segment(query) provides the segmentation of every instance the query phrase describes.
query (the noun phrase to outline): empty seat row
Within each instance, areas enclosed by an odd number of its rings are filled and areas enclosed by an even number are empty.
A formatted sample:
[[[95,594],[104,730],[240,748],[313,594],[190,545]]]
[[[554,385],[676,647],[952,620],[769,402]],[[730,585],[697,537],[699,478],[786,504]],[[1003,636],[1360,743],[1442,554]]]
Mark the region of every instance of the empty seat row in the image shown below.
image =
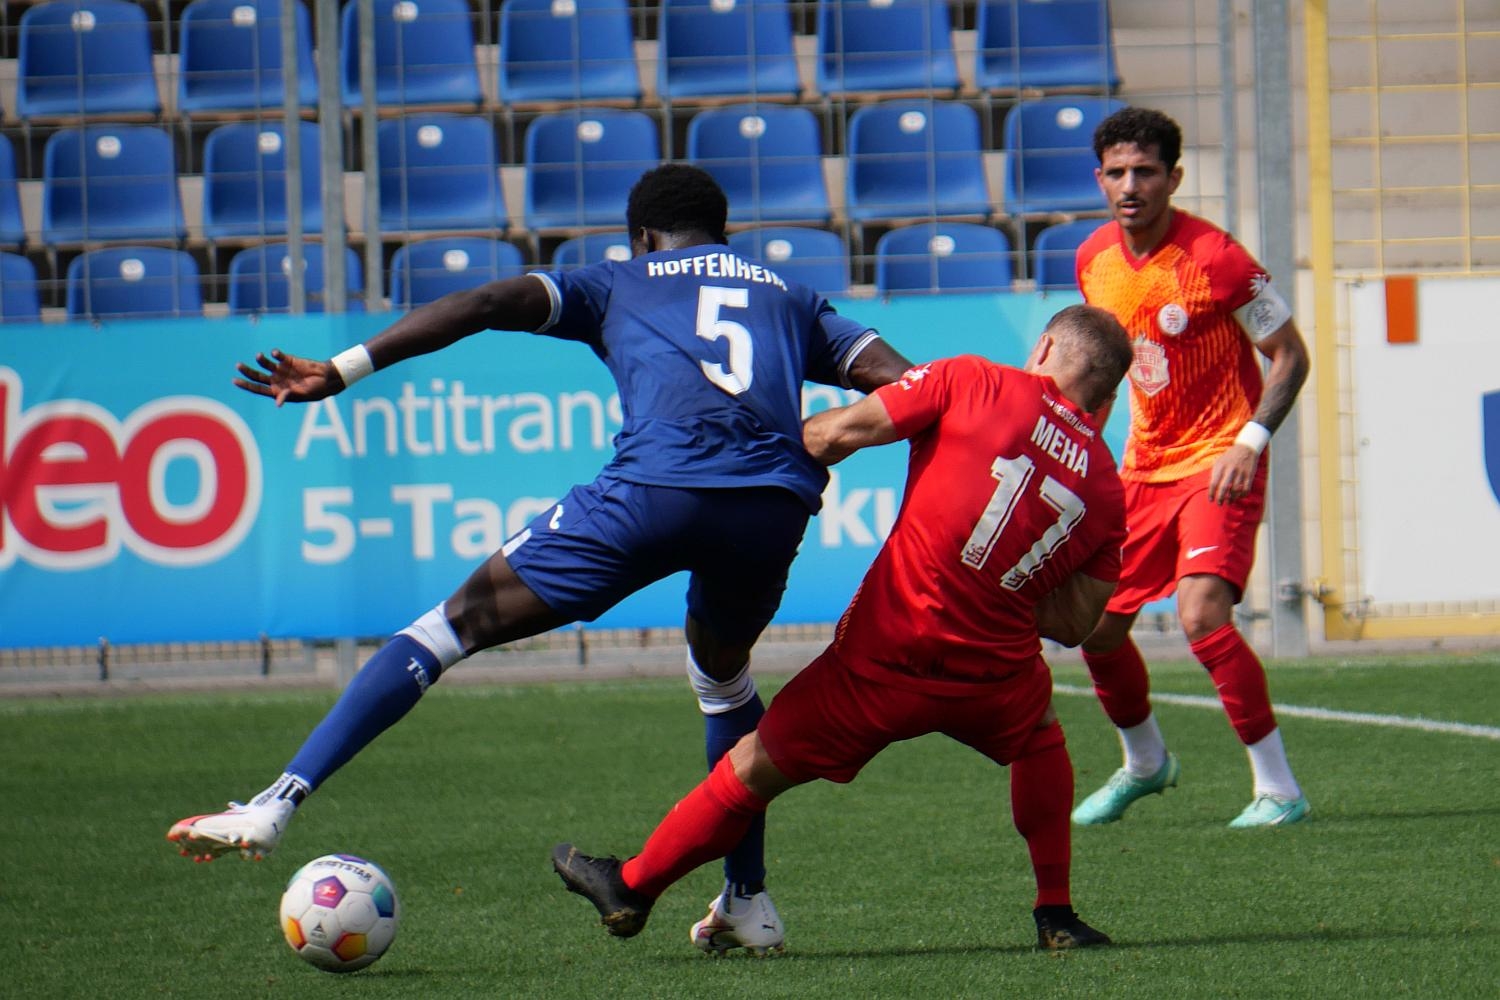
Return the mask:
[[[145,11],[127,0],[53,0],[27,8],[20,21],[17,104],[21,118],[161,112]],[[643,98],[628,0],[505,0],[498,13],[497,92],[505,104]],[[788,0],[661,0],[656,93],[667,102],[713,97],[797,97],[801,93]],[[960,85],[947,0],[820,0],[818,13],[816,87],[824,95],[922,90],[953,91]],[[1078,87],[1111,90],[1117,82],[1107,3],[1102,0],[982,0],[978,10],[974,77],[984,90]],[[195,0],[182,11],[176,106],[185,114],[279,108],[283,101],[280,0]],[[469,4],[462,0],[374,0],[375,99],[381,106],[478,106],[484,102]],[[357,3],[347,2],[340,17],[340,86],[344,106],[361,104]],[[316,78],[306,6],[294,3],[299,103],[316,104]]]
[[[1015,272],[1011,242],[1004,231],[977,223],[919,223],[891,230],[878,239],[874,255],[874,285],[877,293],[1002,291],[1011,288]],[[196,315],[202,313],[201,272],[191,253],[166,247],[126,246],[87,251],[71,260],[65,278],[66,314],[73,319]],[[528,268],[519,247],[503,241],[478,237],[451,237],[408,243],[397,250],[390,263],[388,288],[392,307],[402,310],[487,281],[525,273]],[[728,245],[742,256],[764,262],[785,279],[796,280],[828,295],[850,290],[851,259],[841,236],[825,230],[799,227],[768,227],[732,233]],[[290,300],[292,254],[284,243],[268,243],[244,248],[231,258],[227,272],[227,304],[231,313],[287,312]],[[1036,287],[1044,290],[1073,287],[1073,251],[1099,222],[1087,220],[1050,226],[1038,235],[1033,253]],[[0,322],[37,322],[41,314],[35,266],[21,255],[0,252]],[[572,238],[557,245],[550,266],[563,268],[631,256],[624,232],[603,232]],[[321,312],[324,304],[325,262],[322,244],[304,244],[303,273],[306,311]],[[345,248],[346,308],[363,310],[363,270],[359,254]]]
[[[959,101],[893,100],[860,108],[849,118],[845,201],[849,218],[858,223],[905,219],[994,215],[976,111]],[[45,145],[41,237],[48,246],[146,239],[182,240],[186,233],[170,138],[156,126],[97,125],[57,131]],[[378,127],[380,227],[385,234],[441,230],[505,232],[510,221],[500,180],[493,126],[483,116],[431,112],[381,121]],[[663,159],[658,124],[643,112],[625,109],[578,109],[541,115],[529,125],[525,140],[525,228],[534,232],[621,225],[628,191],[640,174]],[[733,222],[827,222],[833,217],[823,177],[821,138],[815,117],[806,107],[740,105],[701,111],[689,124],[686,157],[713,174],[727,193]],[[1022,101],[1005,118],[1008,157],[1000,205],[1011,215],[1099,210],[1104,206],[1093,177],[1092,130],[1119,103],[1108,97]],[[213,130],[204,146],[203,233],[211,241],[286,233],[286,134],[279,124],[228,123]],[[300,124],[302,231],[317,234],[322,226],[317,127]],[[8,210],[0,181],[0,224],[20,243],[20,209]],[[0,168],[14,178],[13,152],[0,141]]]

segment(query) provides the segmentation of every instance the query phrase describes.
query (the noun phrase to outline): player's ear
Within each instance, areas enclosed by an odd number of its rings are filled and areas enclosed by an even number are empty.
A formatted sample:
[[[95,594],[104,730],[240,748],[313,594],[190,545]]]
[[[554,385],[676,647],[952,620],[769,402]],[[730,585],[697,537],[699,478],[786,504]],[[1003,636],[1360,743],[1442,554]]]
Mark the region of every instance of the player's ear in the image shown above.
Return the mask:
[[[1175,194],[1175,193],[1183,178],[1183,167],[1180,163],[1173,167],[1168,176],[1168,195]]]
[[[1042,365],[1051,352],[1053,341],[1049,333],[1043,332],[1039,337],[1024,367],[1027,371],[1035,371]]]

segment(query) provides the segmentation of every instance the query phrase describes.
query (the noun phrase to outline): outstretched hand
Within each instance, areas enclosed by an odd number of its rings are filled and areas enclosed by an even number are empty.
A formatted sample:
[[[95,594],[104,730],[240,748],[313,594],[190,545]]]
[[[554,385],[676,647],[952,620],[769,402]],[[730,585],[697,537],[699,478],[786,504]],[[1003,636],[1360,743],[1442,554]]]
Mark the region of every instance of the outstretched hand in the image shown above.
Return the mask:
[[[232,380],[237,387],[256,394],[273,398],[278,407],[288,401],[297,402],[316,401],[335,394],[345,387],[342,377],[331,363],[301,358],[273,348],[269,358],[262,352],[255,357],[260,369],[240,361],[235,366],[241,377]]]

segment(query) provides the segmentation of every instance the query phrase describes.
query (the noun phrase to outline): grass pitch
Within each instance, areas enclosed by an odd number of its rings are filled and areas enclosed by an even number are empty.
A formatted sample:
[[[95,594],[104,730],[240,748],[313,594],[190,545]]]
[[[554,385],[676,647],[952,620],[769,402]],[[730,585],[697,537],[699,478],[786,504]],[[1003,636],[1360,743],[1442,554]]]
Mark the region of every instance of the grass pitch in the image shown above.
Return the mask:
[[[708,960],[691,949],[686,931],[718,888],[717,865],[705,866],[666,894],[640,938],[610,939],[586,902],[565,892],[547,862],[552,843],[570,839],[589,852],[627,854],[703,772],[700,719],[680,679],[491,687],[443,686],[309,800],[277,853],[262,863],[189,864],[162,839],[173,819],[258,790],[274,776],[333,699],[326,691],[0,703],[0,995],[34,997],[748,997],[1489,997],[1500,996],[1500,746],[1489,738],[1283,717],[1285,741],[1314,808],[1312,822],[1285,830],[1234,832],[1224,826],[1249,799],[1248,765],[1221,712],[1160,703],[1157,716],[1184,765],[1181,787],[1137,804],[1122,823],[1074,832],[1074,901],[1086,919],[1115,937],[1116,948],[1051,956],[1033,951],[1032,884],[1023,843],[1010,824],[1005,772],[936,736],[889,749],[850,787],[817,784],[791,792],[771,808],[770,885],[789,930],[782,958]],[[1272,693],[1279,703],[1500,726],[1500,656],[1456,654],[1424,659],[1311,660],[1272,665]],[[405,912],[394,948],[370,970],[339,978],[304,965],[282,944],[275,915],[283,882],[307,859],[337,850],[376,859],[395,879]],[[1118,766],[1116,739],[1091,697],[1059,696],[1082,797]],[[1213,694],[1195,664],[1152,665],[1156,691]],[[1085,684],[1081,670],[1065,668],[1058,681]]]

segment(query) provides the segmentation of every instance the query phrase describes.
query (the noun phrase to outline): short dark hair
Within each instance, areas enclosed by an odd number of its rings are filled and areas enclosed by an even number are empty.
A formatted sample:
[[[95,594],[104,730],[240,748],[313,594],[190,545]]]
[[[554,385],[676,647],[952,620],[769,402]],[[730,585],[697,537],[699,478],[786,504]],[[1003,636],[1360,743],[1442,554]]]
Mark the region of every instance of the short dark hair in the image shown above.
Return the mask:
[[[675,234],[703,233],[723,243],[728,210],[726,195],[712,176],[700,168],[684,163],[667,163],[645,172],[630,190],[625,218],[631,239],[646,229]]]
[[[1133,361],[1134,347],[1130,336],[1113,313],[1095,306],[1079,304],[1063,308],[1051,318],[1046,329],[1065,357],[1076,360],[1084,369],[1091,399],[1085,402],[1085,408],[1091,412],[1103,404],[1117,388]]]
[[[1181,154],[1182,134],[1179,125],[1165,113],[1151,109],[1131,106],[1113,113],[1098,125],[1094,133],[1093,149],[1101,163],[1106,150],[1118,144],[1133,143],[1143,150],[1155,146],[1160,159],[1170,170],[1176,166]]]

